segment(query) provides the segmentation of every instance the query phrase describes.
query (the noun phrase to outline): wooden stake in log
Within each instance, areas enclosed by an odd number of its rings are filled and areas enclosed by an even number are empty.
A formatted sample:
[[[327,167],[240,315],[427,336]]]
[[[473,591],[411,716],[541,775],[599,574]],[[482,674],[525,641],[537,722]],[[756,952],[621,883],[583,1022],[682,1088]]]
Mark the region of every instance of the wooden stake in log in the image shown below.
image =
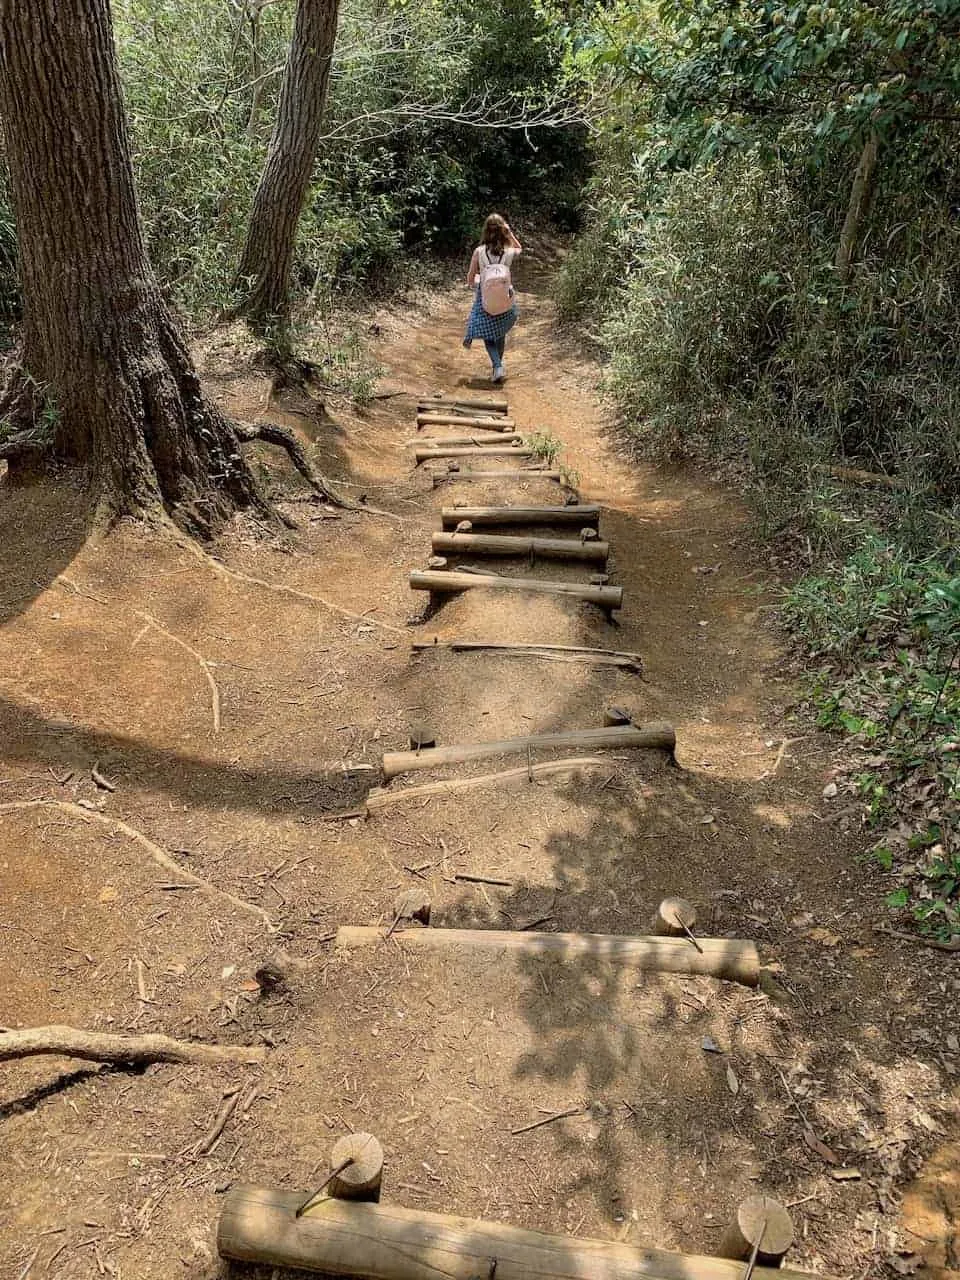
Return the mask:
[[[599,606],[609,615],[623,606],[623,589],[619,587],[604,587],[573,583],[482,574],[473,575],[462,571],[456,572],[411,571],[409,581],[410,589],[428,591],[435,594],[451,594],[470,589],[494,589],[504,591],[563,596]]]
[[[609,542],[597,541],[586,544],[574,539],[559,539],[442,532],[432,534],[432,547],[434,552],[445,554],[459,553],[506,557],[517,556],[574,561],[605,565],[609,554]]]
[[[338,1141],[331,1152],[330,1161],[331,1170],[340,1169],[329,1184],[330,1197],[343,1200],[377,1202],[380,1196],[384,1158],[380,1142],[370,1133],[356,1132],[347,1135]]]
[[[759,955],[753,941],[708,938],[700,939],[700,950],[693,949],[685,938],[481,930],[429,928],[404,931],[393,938],[416,949],[441,950],[461,946],[514,953],[526,956],[556,957],[566,962],[582,959],[601,960],[644,971],[709,976],[755,987],[759,981]],[[336,946],[349,949],[383,943],[384,931],[378,927],[340,926],[336,938]]]
[[[405,891],[396,898],[394,904],[395,919],[399,921],[414,919],[426,926],[430,924],[432,903],[428,892],[422,888],[413,888]]]
[[[660,903],[653,922],[653,927],[655,935],[677,937],[684,936],[695,928],[697,918],[695,908],[687,901],[681,898],[671,897],[664,900]]]
[[[455,458],[494,458],[501,457],[528,458],[534,456],[533,451],[518,444],[493,444],[486,446],[447,446],[439,445],[423,445],[415,448],[414,455],[417,464],[434,459]]]
[[[743,1200],[738,1206],[734,1216],[722,1236],[718,1251],[722,1258],[748,1260],[756,1249],[756,1261],[763,1266],[778,1267],[793,1242],[794,1230],[789,1213],[780,1202],[766,1195],[753,1195]]]
[[[442,509],[441,514],[443,529],[453,528],[460,520],[470,520],[476,528],[503,525],[543,525],[560,524],[580,527],[584,525],[598,525],[600,517],[600,505],[576,503],[562,506],[550,506],[474,507],[460,506]]]
[[[571,730],[515,737],[510,739],[451,745],[418,752],[389,752],[384,754],[382,762],[384,778],[388,780],[402,773],[504,755],[559,748],[612,749],[636,748],[661,750],[673,754],[676,743],[675,729],[667,722],[655,721],[648,724]]]
[[[264,1061],[265,1048],[257,1046],[216,1045],[199,1042],[182,1041],[158,1034],[131,1036],[86,1031],[66,1026],[51,1025],[0,1033],[0,1062],[36,1055],[48,1055],[70,1057],[91,1061],[135,1066],[158,1062],[190,1064],[206,1064],[230,1062],[254,1063]]]
[[[620,706],[611,705],[604,708],[603,717],[603,722],[605,726],[610,727],[628,725],[632,723],[632,716],[628,710]]]
[[[468,416],[460,414],[436,412],[432,411],[418,414],[416,421],[418,429],[430,426],[446,426],[455,425],[488,430],[498,432],[512,430],[515,426],[514,420],[506,416]]]
[[[505,656],[551,659],[565,661],[579,661],[616,666],[642,675],[642,660],[639,654],[623,651],[590,648],[585,646],[488,642],[439,641],[412,643],[412,650],[423,651],[434,649],[447,649],[453,652],[467,652],[490,651]]]
[[[487,1280],[641,1280],[743,1280],[743,1263],[734,1260],[680,1254],[596,1239],[549,1235],[507,1225],[394,1206],[324,1199],[296,1218],[296,1210],[306,1193],[239,1184],[224,1195],[216,1242],[221,1258],[318,1272],[351,1280]],[[812,1280],[806,1273],[758,1267],[754,1280]]]
[[[590,770],[609,769],[609,762],[600,758],[579,757],[569,759],[531,764],[518,768],[465,778],[434,782],[397,790],[374,788],[368,795],[366,801],[367,812],[373,812],[408,801],[490,787],[501,789],[526,786],[543,778],[558,776],[578,776]]]
[[[417,751],[427,748],[433,748],[436,744],[436,735],[434,730],[422,722],[411,724],[408,737],[410,748]]]

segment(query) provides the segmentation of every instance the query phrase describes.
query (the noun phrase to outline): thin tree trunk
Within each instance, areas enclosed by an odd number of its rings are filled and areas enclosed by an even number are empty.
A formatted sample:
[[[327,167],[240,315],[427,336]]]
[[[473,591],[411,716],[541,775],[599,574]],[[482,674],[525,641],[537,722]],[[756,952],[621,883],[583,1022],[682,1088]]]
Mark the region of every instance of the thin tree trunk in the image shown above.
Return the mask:
[[[879,134],[872,129],[863,146],[854,177],[847,209],[835,257],[835,268],[840,282],[846,284],[849,280],[860,237],[861,228],[868,208],[872,191],[872,183],[879,155]]]
[[[0,0],[0,104],[17,226],[24,307],[21,369],[42,388],[55,417],[54,444],[58,454],[89,465],[111,515],[161,515],[164,509],[191,532],[209,533],[238,506],[266,507],[243,460],[236,435],[221,413],[203,399],[197,374],[148,261],[139,218],[108,0]],[[25,407],[22,382],[11,386],[0,411]]]
[[[237,275],[247,292],[243,308],[255,329],[263,329],[272,320],[284,320],[289,312],[289,281],[299,220],[308,191],[319,142],[337,24],[338,0],[298,0],[294,29],[280,93],[277,115],[262,176],[254,199],[245,246]]]

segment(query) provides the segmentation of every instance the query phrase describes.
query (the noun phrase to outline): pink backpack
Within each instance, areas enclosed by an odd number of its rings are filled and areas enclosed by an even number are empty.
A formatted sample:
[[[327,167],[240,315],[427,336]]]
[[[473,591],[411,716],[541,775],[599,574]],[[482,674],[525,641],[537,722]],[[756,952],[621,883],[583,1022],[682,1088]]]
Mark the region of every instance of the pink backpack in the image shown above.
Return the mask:
[[[494,260],[488,249],[482,248],[480,259],[480,297],[483,310],[491,316],[499,316],[510,310],[513,305],[513,294],[510,269],[504,260],[505,255],[501,254],[499,260]]]

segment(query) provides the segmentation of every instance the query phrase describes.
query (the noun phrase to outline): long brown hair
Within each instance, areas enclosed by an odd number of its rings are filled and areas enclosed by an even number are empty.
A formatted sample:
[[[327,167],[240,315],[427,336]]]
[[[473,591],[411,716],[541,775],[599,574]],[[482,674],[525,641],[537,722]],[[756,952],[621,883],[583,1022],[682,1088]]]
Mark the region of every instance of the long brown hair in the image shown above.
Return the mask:
[[[481,240],[482,245],[497,254],[502,254],[506,248],[508,224],[501,214],[493,213],[485,219]]]

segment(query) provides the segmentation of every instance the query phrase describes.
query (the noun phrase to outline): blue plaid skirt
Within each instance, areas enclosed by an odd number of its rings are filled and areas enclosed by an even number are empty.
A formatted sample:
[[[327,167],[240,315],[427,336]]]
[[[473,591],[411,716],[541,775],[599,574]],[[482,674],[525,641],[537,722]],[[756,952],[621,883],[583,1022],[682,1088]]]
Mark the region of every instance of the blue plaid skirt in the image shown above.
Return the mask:
[[[516,303],[507,312],[494,316],[487,314],[481,304],[479,287],[477,288],[473,305],[468,318],[465,339],[477,339],[496,342],[504,338],[518,320],[518,309]]]

